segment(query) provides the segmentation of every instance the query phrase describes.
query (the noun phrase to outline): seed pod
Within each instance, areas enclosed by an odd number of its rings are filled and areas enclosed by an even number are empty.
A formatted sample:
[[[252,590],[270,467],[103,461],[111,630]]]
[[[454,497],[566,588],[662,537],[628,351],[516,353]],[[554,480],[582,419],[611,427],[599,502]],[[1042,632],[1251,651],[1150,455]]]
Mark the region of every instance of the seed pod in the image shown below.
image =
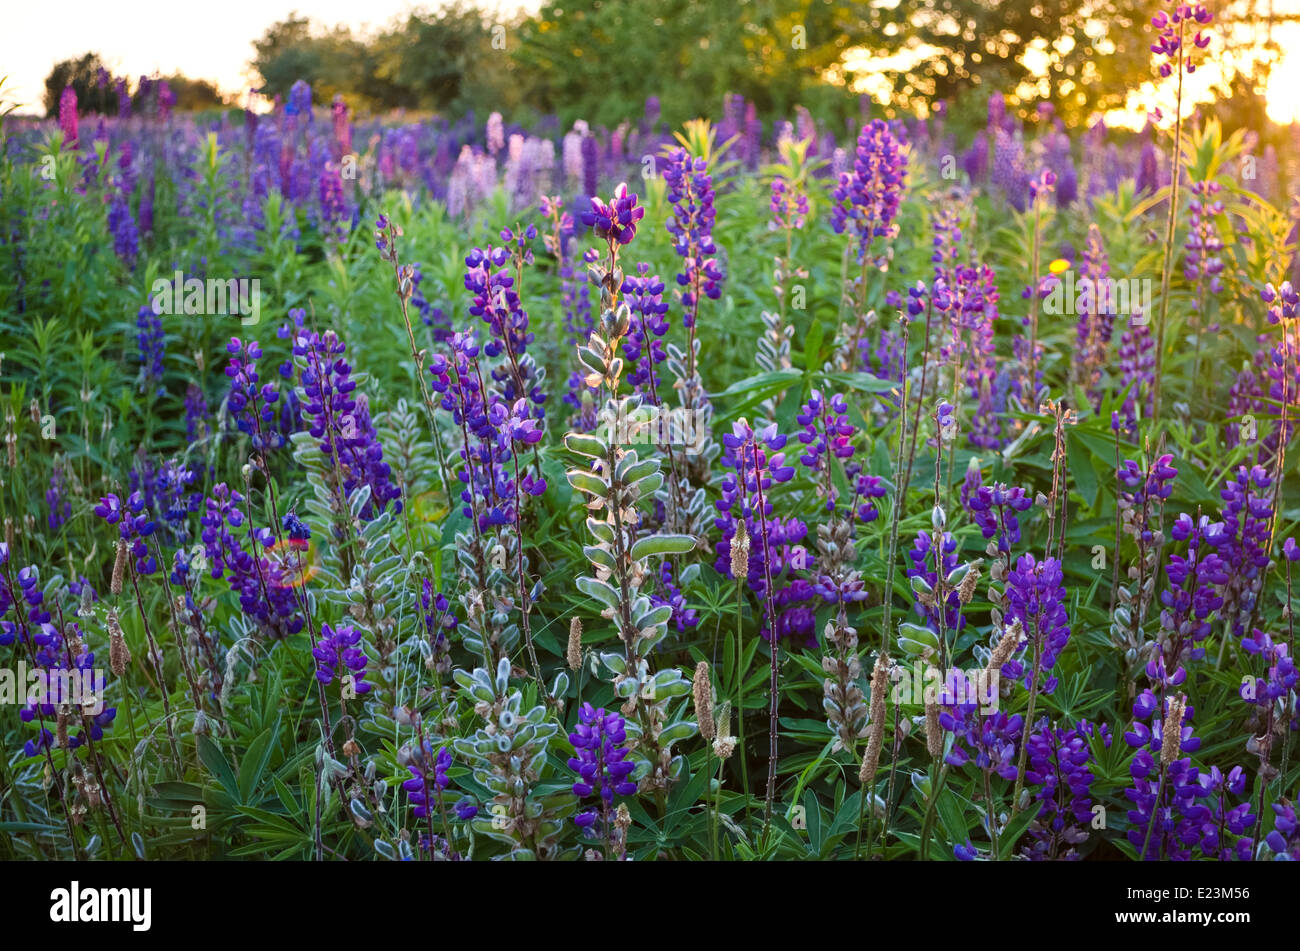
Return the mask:
[[[1000,670],[1007,662],[1015,652],[1023,635],[1023,627],[1019,619],[1014,619],[993,651],[990,657],[987,670]]]
[[[701,736],[706,740],[712,740],[716,734],[712,705],[712,688],[709,672],[709,664],[705,661],[700,661],[695,670],[693,685],[693,701]]]
[[[730,554],[730,565],[732,577],[737,580],[741,580],[747,577],[750,548],[750,542],[746,524],[743,520],[737,523],[736,532],[732,540]]]
[[[114,595],[122,594],[127,554],[127,544],[125,539],[119,538],[116,548],[116,554],[110,582],[110,592]]]
[[[944,742],[943,730],[939,720],[939,711],[937,703],[930,701],[925,704],[925,718],[927,749],[931,757],[936,759],[942,754]]]
[[[1182,722],[1186,706],[1186,697],[1180,694],[1169,701],[1169,707],[1164,721],[1160,759],[1161,767],[1166,767],[1176,760],[1180,751]]]
[[[883,742],[886,715],[885,698],[887,686],[889,659],[883,651],[878,657],[871,678],[870,719],[870,731],[860,770],[859,778],[864,787],[872,781],[878,768]]]
[[[566,659],[571,670],[578,671],[581,667],[582,659],[581,652],[582,624],[580,618],[575,615],[570,622],[569,636],[566,654]]]
[[[110,668],[115,676],[121,677],[125,674],[127,667],[131,660],[131,655],[125,641],[124,636],[116,610],[111,608],[107,614],[106,623],[110,636]]]

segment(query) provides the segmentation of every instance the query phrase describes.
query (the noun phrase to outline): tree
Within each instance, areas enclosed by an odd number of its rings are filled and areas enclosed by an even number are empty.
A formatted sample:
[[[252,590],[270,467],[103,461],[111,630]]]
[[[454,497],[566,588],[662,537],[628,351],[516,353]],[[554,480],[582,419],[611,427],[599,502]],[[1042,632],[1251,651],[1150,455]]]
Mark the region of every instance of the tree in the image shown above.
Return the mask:
[[[115,114],[117,110],[117,97],[108,73],[98,53],[88,52],[78,58],[65,60],[56,64],[46,78],[43,100],[47,116],[54,117],[58,115],[60,98],[65,88],[71,86],[77,94],[79,113]]]

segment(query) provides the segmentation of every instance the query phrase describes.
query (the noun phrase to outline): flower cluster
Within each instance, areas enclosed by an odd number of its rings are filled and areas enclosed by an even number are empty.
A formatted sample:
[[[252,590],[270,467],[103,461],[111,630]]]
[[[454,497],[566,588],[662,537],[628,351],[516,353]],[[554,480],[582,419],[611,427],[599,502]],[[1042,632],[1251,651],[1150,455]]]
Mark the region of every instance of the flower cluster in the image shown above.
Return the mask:
[[[1156,57],[1159,75],[1163,78],[1169,77],[1176,68],[1185,70],[1188,74],[1195,73],[1196,66],[1192,61],[1191,48],[1203,50],[1209,46],[1210,36],[1198,28],[1212,22],[1214,16],[1200,3],[1194,5],[1177,0],[1171,12],[1158,11],[1151,19],[1152,26],[1158,31],[1157,40],[1149,47]],[[1187,49],[1184,36],[1189,24],[1194,25],[1197,31],[1191,40],[1191,47]]]
[[[906,181],[907,147],[896,138],[885,121],[877,119],[867,124],[859,135],[852,172],[842,172],[833,194],[832,228],[838,235],[850,230],[857,242],[859,262],[865,262],[875,237],[890,238],[896,233],[895,220]]]
[[[156,526],[146,505],[144,497],[139,491],[131,493],[124,505],[115,493],[101,498],[99,503],[94,509],[94,514],[110,525],[117,525],[121,539],[127,544],[134,559],[135,571],[141,575],[152,575],[157,569],[157,564],[145,539],[154,534]]]
[[[331,329],[322,334],[302,327],[303,313],[294,313],[297,325],[293,333],[292,352],[299,362],[303,399],[302,412],[310,434],[327,460],[327,476],[338,479],[343,497],[349,497],[363,485],[369,488],[370,496],[360,512],[363,520],[373,519],[392,501],[395,514],[402,511],[401,489],[391,481],[391,468],[384,460],[383,449],[371,419],[367,396],[355,393],[357,383],[352,378],[352,369],[345,357],[347,346]]]
[[[579,712],[579,720],[569,738],[576,755],[568,759],[568,766],[579,775],[572,787],[574,794],[583,799],[595,795],[600,799],[598,806],[584,810],[575,817],[575,823],[585,829],[591,828],[602,815],[607,815],[615,795],[626,796],[636,793],[636,784],[629,779],[636,765],[627,759],[628,750],[624,747],[627,737],[623,717],[592,707],[590,703],[584,703]]]
[[[1033,798],[1039,805],[1035,818],[1028,831],[1029,841],[1022,853],[1031,860],[1073,860],[1079,858],[1075,847],[1087,839],[1094,816],[1090,791],[1096,777],[1089,767],[1092,761],[1089,739],[1096,736],[1108,749],[1111,742],[1110,729],[1104,724],[1096,726],[1084,720],[1073,726],[1055,727],[1045,718],[1037,722],[1027,738],[1027,763],[1025,782],[1038,789]]]
[[[323,686],[332,683],[336,676],[342,675],[350,685],[354,694],[358,696],[369,693],[374,685],[365,682],[368,660],[362,647],[357,646],[362,643],[362,631],[352,626],[340,626],[336,629],[325,623],[321,625],[321,636],[312,650],[312,654],[316,661],[316,678]]]
[[[256,362],[262,355],[262,349],[255,339],[246,344],[236,337],[232,337],[226,348],[230,358],[224,374],[232,381],[226,402],[239,430],[251,437],[253,448],[258,451],[278,448],[284,445],[284,436],[271,425],[277,420],[273,406],[279,399],[279,392],[272,383],[261,384]]]
[[[1002,668],[1003,675],[1014,678],[1024,674],[1023,682],[1026,689],[1034,690],[1039,673],[1045,676],[1039,689],[1048,695],[1055,690],[1057,679],[1050,675],[1060,654],[1070,638],[1069,618],[1066,612],[1062,565],[1058,560],[1050,557],[1037,561],[1032,554],[1024,554],[1009,573],[1006,594],[1008,606],[1007,617],[1013,621],[1019,621],[1025,634],[1027,650],[1022,658],[1009,660]]]

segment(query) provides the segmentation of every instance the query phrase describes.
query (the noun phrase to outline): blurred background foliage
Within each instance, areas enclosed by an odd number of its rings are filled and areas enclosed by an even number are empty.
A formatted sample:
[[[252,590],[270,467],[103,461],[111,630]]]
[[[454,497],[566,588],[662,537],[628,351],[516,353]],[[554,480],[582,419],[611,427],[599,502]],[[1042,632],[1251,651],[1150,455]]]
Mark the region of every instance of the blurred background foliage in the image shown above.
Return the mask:
[[[309,81],[320,105],[341,94],[355,111],[376,113],[399,109],[455,114],[498,112],[526,126],[555,113],[566,125],[577,118],[610,126],[639,113],[648,91],[660,92],[662,117],[673,125],[715,110],[727,94],[739,94],[756,105],[760,117],[785,116],[801,104],[826,121],[849,120],[859,107],[844,90],[869,90],[884,115],[927,113],[940,101],[954,118],[980,119],[990,90],[1007,92],[1026,109],[1047,101],[1071,127],[1125,104],[1126,95],[1151,78],[1147,22],[1163,0],[941,0],[871,5],[838,0],[550,0],[533,12],[500,13],[469,0],[452,0],[432,8],[417,9],[366,35],[293,13],[255,41],[251,64],[267,97],[285,96],[295,80]],[[1230,0],[1215,10],[1228,68],[1214,78],[1215,96],[1233,101],[1227,128],[1265,128],[1263,83],[1281,51],[1274,28],[1300,21],[1300,14],[1278,11],[1270,0]],[[53,116],[62,87],[72,85],[84,110],[113,112],[117,100],[112,88],[94,88],[99,58],[92,53],[56,64],[47,81],[46,108]],[[180,109],[201,109],[221,102],[209,83],[168,76]]]

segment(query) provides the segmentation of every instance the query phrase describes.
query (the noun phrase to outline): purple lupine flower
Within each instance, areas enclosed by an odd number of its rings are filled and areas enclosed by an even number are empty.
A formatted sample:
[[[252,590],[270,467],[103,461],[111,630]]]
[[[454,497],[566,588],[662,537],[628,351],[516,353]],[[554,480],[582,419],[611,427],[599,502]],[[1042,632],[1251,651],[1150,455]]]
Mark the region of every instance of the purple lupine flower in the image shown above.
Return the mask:
[[[669,329],[667,314],[670,305],[662,299],[666,287],[657,275],[649,275],[649,264],[641,263],[636,266],[636,275],[626,275],[621,288],[624,303],[628,304],[632,316],[630,326],[623,345],[623,355],[630,368],[627,379],[637,393],[645,392],[656,406],[659,402],[656,389],[660,381],[654,367],[668,358],[661,339]]]
[[[971,762],[978,768],[990,775],[994,774],[1013,782],[1018,776],[1017,749],[1024,723],[1022,715],[1008,716],[1002,709],[989,714],[981,713],[978,687],[964,672],[952,670],[936,696],[940,707],[939,722],[943,729],[954,734],[955,741],[944,762],[959,768]]]
[[[716,547],[715,569],[730,578],[730,553],[738,518],[743,518],[751,541],[746,580],[750,588],[763,600],[771,593],[771,617],[765,610],[759,633],[766,638],[798,635],[810,646],[816,646],[815,625],[803,603],[816,594],[810,582],[795,576],[796,571],[814,568],[815,559],[803,544],[809,528],[800,518],[778,518],[769,491],[774,484],[787,482],[794,476],[794,468],[786,464],[784,448],[788,438],[773,424],[755,432],[743,418],[732,425],[732,432],[723,435],[723,465],[732,470],[723,477],[721,497],[714,503],[719,515],[713,522],[723,535]],[[768,592],[767,581],[770,575],[774,591]]]
[[[625,246],[634,239],[636,231],[636,223],[644,217],[645,209],[639,206],[637,195],[629,191],[626,183],[620,183],[608,204],[593,193],[590,199],[590,210],[579,215],[582,223],[592,228],[597,236],[607,241]]]
[[[1169,77],[1175,69],[1181,69],[1190,74],[1195,72],[1196,66],[1192,61],[1192,50],[1197,49],[1205,50],[1210,42],[1210,36],[1198,28],[1212,22],[1214,16],[1201,4],[1176,3],[1169,13],[1160,10],[1151,18],[1151,24],[1157,32],[1157,40],[1149,47],[1154,55],[1159,75],[1163,78]],[[1188,43],[1184,37],[1188,24],[1194,24],[1197,31]]]
[[[712,235],[716,215],[713,183],[705,158],[692,158],[687,149],[677,148],[670,153],[664,175],[672,213],[664,225],[673,237],[675,251],[683,260],[683,269],[677,276],[677,283],[682,288],[683,324],[693,341],[701,296],[715,300],[719,297],[724,276],[715,257],[717,250]],[[689,372],[694,373],[694,344],[688,343]]]
[[[1211,766],[1208,771],[1199,772],[1197,779],[1201,788],[1200,798],[1204,801],[1189,811],[1197,839],[1196,843],[1204,856],[1220,861],[1249,861],[1253,855],[1253,839],[1247,835],[1253,828],[1258,817],[1251,811],[1250,792],[1246,774],[1241,766],[1235,766],[1226,775],[1216,766]],[[1242,802],[1230,807],[1227,798],[1228,794],[1243,798]]]
[[[1187,555],[1170,554],[1164,570],[1170,585],[1160,596],[1162,607],[1160,616],[1162,647],[1175,665],[1185,660],[1198,660],[1204,657],[1205,649],[1194,646],[1209,635],[1211,627],[1207,619],[1224,604],[1219,592],[1230,580],[1227,563],[1218,553],[1203,550],[1214,547],[1227,536],[1223,522],[1211,522],[1206,515],[1194,520],[1184,512],[1176,519],[1170,533],[1174,542],[1187,542]]]
[[[1087,839],[1094,816],[1090,793],[1095,777],[1089,767],[1092,757],[1088,739],[1095,735],[1109,748],[1112,738],[1106,724],[1094,725],[1084,720],[1074,726],[1053,727],[1045,716],[1028,735],[1025,781],[1028,787],[1039,787],[1032,799],[1040,805],[1028,830],[1029,842],[1021,853],[1032,861],[1075,860],[1079,858],[1076,847]]]
[[[304,627],[294,586],[301,582],[301,566],[256,554],[257,549],[268,550],[276,545],[275,535],[268,530],[255,533],[249,525],[247,532],[255,553],[250,554],[232,530],[245,527],[245,515],[238,507],[244,497],[222,482],[214,487],[200,519],[201,536],[212,579],[226,578],[230,588],[238,594],[242,613],[255,622],[266,635],[278,640],[297,633]]]
[[[819,492],[824,498],[827,512],[834,513],[837,495],[832,476],[831,457],[842,460],[851,459],[856,451],[851,441],[857,429],[849,421],[847,400],[843,394],[833,394],[828,401],[819,390],[814,388],[807,403],[802,405],[796,421],[804,430],[798,434],[798,440],[805,447],[798,459],[819,482]]]
[[[352,131],[349,119],[349,110],[341,95],[336,94],[331,105],[331,111],[336,159],[341,161],[343,157],[352,153]]]
[[[1085,281],[1092,292],[1084,296],[1084,306],[1080,308],[1076,330],[1078,375],[1085,385],[1094,408],[1099,407],[1102,398],[1101,381],[1102,371],[1107,362],[1116,311],[1116,302],[1110,299],[1109,259],[1103,246],[1100,229],[1094,224],[1089,227],[1087,242],[1083,251],[1080,284]]]
[[[663,560],[658,571],[659,588],[658,592],[650,594],[650,602],[655,606],[668,605],[672,610],[671,622],[678,633],[684,633],[687,629],[695,627],[699,624],[698,612],[689,606],[682,591],[674,582],[673,566],[669,560]]]
[[[269,382],[261,385],[256,363],[263,353],[257,341],[252,340],[245,344],[238,338],[232,337],[226,348],[231,357],[224,374],[231,379],[231,388],[226,402],[239,430],[251,437],[253,448],[258,451],[280,448],[285,443],[284,437],[270,425],[276,420],[273,405],[279,400],[279,391]]]
[[[1014,133],[1004,127],[992,128],[993,146],[993,157],[990,178],[993,185],[1002,191],[1008,203],[1019,212],[1025,211],[1031,187],[1030,175],[1027,164],[1022,141],[1018,132]]]
[[[1028,511],[1034,505],[1034,498],[1021,487],[1009,487],[1004,482],[987,486],[983,484],[980,470],[973,459],[960,493],[961,501],[979,527],[984,538],[993,542],[990,550],[1009,557],[1011,546],[1020,544],[1021,536],[1018,514]],[[1008,567],[1011,560],[1007,557]]]
[[[318,180],[318,190],[320,206],[320,225],[322,233],[326,239],[341,243],[345,239],[348,228],[346,222],[350,222],[351,216],[345,204],[340,166],[328,161],[321,168]]]
[[[1128,841],[1140,851],[1149,838],[1146,854],[1138,856],[1142,860],[1163,858],[1185,860],[1191,857],[1190,844],[1197,840],[1195,800],[1202,792],[1196,767],[1192,766],[1190,757],[1179,758],[1164,766],[1168,776],[1159,797],[1161,765],[1159,759],[1163,743],[1163,724],[1173,697],[1159,698],[1148,689],[1138,696],[1133,705],[1133,721],[1124,735],[1125,743],[1137,751],[1130,765],[1131,787],[1125,789],[1125,795],[1135,806],[1127,813],[1131,826],[1127,833]],[[1176,749],[1187,753],[1195,752],[1201,745],[1190,724],[1194,711],[1192,705],[1186,705]]]
[[[165,371],[166,338],[161,319],[150,304],[141,307],[137,315],[136,326],[137,357],[140,368],[139,375],[139,386],[142,392],[148,393],[152,396],[162,397],[166,395],[163,379]]]
[[[913,586],[914,608],[917,615],[925,620],[927,627],[938,633],[941,618],[937,606],[926,601],[917,585],[921,583],[932,593],[938,583],[940,570],[944,579],[958,567],[957,541],[950,533],[944,532],[941,537],[941,556],[934,555],[934,539],[928,531],[920,531],[917,535],[912,547],[907,553],[911,565],[906,572],[909,579],[915,579]],[[945,610],[942,617],[944,628],[949,631],[960,630],[965,627],[966,619],[961,612],[961,602],[957,590],[948,591]],[[936,560],[941,561],[938,566],[931,564]]]
[[[832,227],[838,235],[849,231],[857,241],[857,261],[865,262],[876,237],[891,239],[896,232],[895,220],[906,181],[907,147],[894,136],[886,122],[877,118],[865,126],[858,137],[853,171],[842,173],[833,195]]]
[[[415,819],[426,819],[433,815],[433,811],[441,800],[442,791],[448,788],[450,781],[447,771],[452,765],[451,752],[445,747],[441,747],[435,752],[426,738],[419,747],[411,751],[411,756],[406,766],[412,777],[401,784],[413,809]]]
[[[574,820],[577,825],[589,830],[602,815],[607,815],[615,795],[626,796],[636,793],[636,784],[629,779],[636,765],[627,759],[628,751],[623,745],[627,738],[623,719],[620,715],[591,707],[591,703],[584,703],[579,712],[579,720],[569,738],[577,754],[568,760],[568,766],[579,775],[572,787],[574,794],[581,799],[596,795],[600,801],[599,805],[580,812]]]
[[[312,88],[306,81],[299,79],[291,87],[284,110],[286,116],[304,116],[306,123],[310,123],[312,119]]]
[[[802,182],[789,183],[781,176],[776,176],[771,183],[770,209],[773,215],[771,226],[780,230],[801,230],[806,222],[809,211],[808,198]]]
[[[19,711],[20,722],[38,724],[38,736],[25,742],[23,752],[29,758],[58,747],[56,735],[43,725],[55,722],[61,707],[90,700],[84,691],[77,694],[77,687],[89,683],[94,686],[95,655],[85,647],[86,636],[75,622],[69,622],[63,632],[48,621],[48,613],[41,610],[47,620],[23,630],[24,640],[36,647],[34,657],[36,664],[46,675],[42,696],[32,697],[24,691],[24,704]],[[78,732],[69,731],[66,749],[71,752],[90,740],[96,742],[103,739],[105,729],[110,728],[116,716],[116,708],[102,705],[103,696],[95,695],[101,706],[98,713],[83,712],[80,717],[70,717],[69,726],[81,727]],[[40,605],[42,592],[36,585],[36,571],[29,567],[19,573],[19,584],[28,603]],[[80,682],[74,686],[71,677]]]
[[[1264,676],[1246,678],[1239,688],[1239,694],[1244,701],[1262,708],[1270,708],[1278,701],[1288,697],[1300,678],[1286,643],[1275,642],[1269,634],[1255,628],[1251,636],[1243,638],[1241,644],[1244,651],[1260,658],[1264,665]]]
[[[600,183],[600,171],[599,148],[595,138],[590,135],[585,135],[580,139],[579,151],[581,166],[582,182],[586,198],[593,198],[597,195]],[[591,224],[585,220],[587,216],[583,215],[584,223]]]
[[[1152,412],[1155,375],[1155,342],[1150,333],[1150,320],[1135,308],[1128,321],[1126,329],[1122,335],[1118,352],[1122,384],[1127,391],[1123,409],[1128,429],[1132,430],[1136,425],[1139,404],[1145,417]]]
[[[190,383],[187,387],[185,399],[185,415],[186,435],[188,444],[193,445],[205,439],[210,431],[208,421],[210,411],[202,388],[196,383]]]
[[[68,498],[63,467],[55,462],[52,468],[50,483],[45,495],[46,502],[49,507],[49,513],[47,517],[47,524],[52,532],[56,531],[71,518],[71,504]]]
[[[117,182],[109,199],[109,206],[107,218],[107,227],[113,238],[115,255],[132,270],[139,253],[139,232],[127,196],[127,191],[121,182]]]
[[[356,646],[362,642],[362,632],[353,626],[341,626],[336,629],[324,622],[321,626],[321,636],[312,651],[316,664],[316,680],[327,686],[340,674],[351,683],[354,693],[359,696],[369,692],[374,685],[365,682],[368,660],[363,648]]]
[[[1271,488],[1274,480],[1261,465],[1240,466],[1225,479],[1220,495],[1225,503],[1221,511],[1225,528],[1222,537],[1215,535],[1218,552],[1226,564],[1230,583],[1223,589],[1224,601],[1223,614],[1233,635],[1238,638],[1246,636],[1248,619],[1252,617],[1263,586],[1264,575],[1270,563],[1273,509]]]
[[[1265,843],[1271,852],[1275,861],[1300,861],[1300,824],[1297,820],[1294,804],[1289,802],[1271,804],[1275,815],[1274,828],[1265,838]]]
[[[371,419],[367,396],[354,393],[356,384],[351,378],[351,367],[345,359],[346,345],[331,329],[322,334],[303,328],[304,312],[296,311],[290,313],[294,320],[293,354],[301,361],[301,383],[305,401],[302,409],[310,435],[319,442],[320,451],[337,466],[342,480],[341,492],[347,498],[363,485],[370,487],[370,495],[359,516],[365,521],[373,520],[392,501],[394,514],[402,511],[401,489],[391,481],[391,468],[383,459],[383,449]]]
[[[71,85],[65,87],[60,96],[59,105],[59,125],[64,137],[63,143],[66,148],[74,150],[79,147],[78,135],[79,131],[78,116],[78,105],[77,94]]]
[[[1002,668],[1003,675],[1015,678],[1024,673],[1023,683],[1026,689],[1052,694],[1058,679],[1050,675],[1060,654],[1070,639],[1069,617],[1066,610],[1062,568],[1059,560],[1049,557],[1037,562],[1031,553],[1020,557],[1008,576],[1006,595],[1008,603],[1007,618],[1020,621],[1024,631],[1026,649],[1023,658],[1009,660]],[[1040,686],[1035,682],[1040,671],[1045,677]]]
[[[1222,274],[1225,264],[1221,256],[1223,245],[1215,219],[1224,213],[1224,202],[1216,197],[1221,191],[1221,184],[1212,180],[1191,182],[1190,189],[1188,232],[1183,270],[1185,279],[1196,286],[1197,294],[1191,305],[1198,310],[1204,306],[1204,296],[1219,294],[1223,289]],[[1201,326],[1198,331],[1209,329]]]
[[[150,551],[145,539],[154,533],[156,526],[147,507],[142,492],[132,492],[124,505],[117,495],[111,493],[103,497],[93,511],[96,516],[103,519],[109,524],[118,526],[120,537],[129,544],[136,572],[141,575],[149,575],[157,571],[157,563]]]
[[[1265,303],[1269,304],[1268,317],[1270,323],[1275,324],[1294,319],[1300,306],[1300,294],[1293,287],[1290,281],[1283,281],[1280,286],[1276,287],[1271,283],[1267,283],[1261,292],[1261,298]]]

